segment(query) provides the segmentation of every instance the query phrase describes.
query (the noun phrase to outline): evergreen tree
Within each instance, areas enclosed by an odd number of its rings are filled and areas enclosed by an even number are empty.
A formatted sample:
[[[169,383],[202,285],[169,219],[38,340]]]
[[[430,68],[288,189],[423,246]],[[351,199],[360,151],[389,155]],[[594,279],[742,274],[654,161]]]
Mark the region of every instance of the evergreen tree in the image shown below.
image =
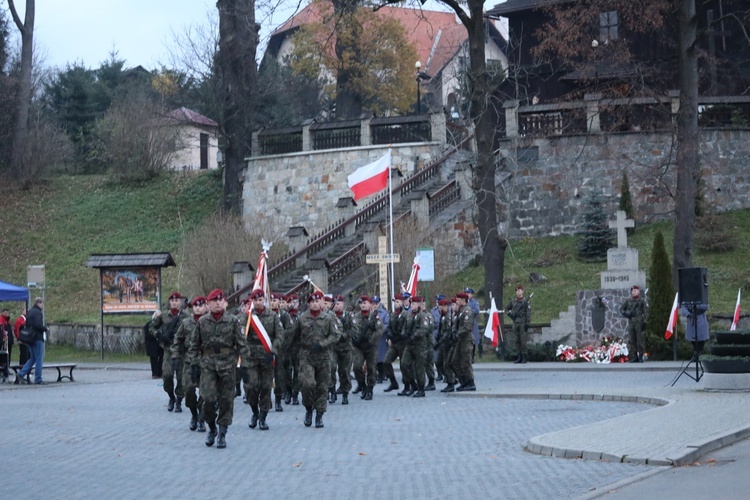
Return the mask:
[[[656,360],[673,359],[673,340],[665,341],[664,335],[675,296],[675,291],[672,279],[671,262],[666,250],[664,239],[662,232],[658,231],[655,236],[652,251],[652,260],[648,278],[648,290],[647,297],[649,313],[645,332],[646,350],[649,354],[649,359]],[[678,350],[680,355],[691,352],[688,344],[683,335],[675,333],[679,343]]]
[[[621,187],[621,193],[619,203],[619,210],[624,211],[628,219],[634,219],[634,211],[627,173],[623,172]],[[633,235],[635,231],[635,227],[626,229],[628,235]]]
[[[594,262],[606,260],[607,250],[612,247],[614,239],[614,233],[608,226],[607,216],[604,210],[600,195],[597,193],[593,192],[585,199],[585,210],[583,214],[583,219],[582,228],[579,234],[581,235],[577,251],[579,258],[584,261]]]

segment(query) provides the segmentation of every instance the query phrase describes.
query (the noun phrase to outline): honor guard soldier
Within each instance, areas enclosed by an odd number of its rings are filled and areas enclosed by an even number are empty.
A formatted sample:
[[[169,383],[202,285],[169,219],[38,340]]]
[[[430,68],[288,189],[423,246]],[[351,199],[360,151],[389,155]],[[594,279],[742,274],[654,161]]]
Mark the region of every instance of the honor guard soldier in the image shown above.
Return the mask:
[[[361,399],[372,400],[373,396],[373,389],[376,382],[377,343],[384,327],[376,311],[372,306],[372,299],[368,296],[360,296],[360,313],[351,315],[352,347],[353,345],[352,362],[355,377],[362,392]]]
[[[182,412],[181,403],[184,395],[181,372],[183,367],[177,365],[177,370],[173,369],[171,358],[171,347],[176,333],[180,325],[184,320],[189,318],[189,314],[184,311],[186,300],[178,291],[171,293],[168,300],[169,310],[164,316],[159,309],[153,313],[150,327],[153,335],[164,351],[162,370],[163,390],[169,395],[168,411]],[[178,379],[175,384],[174,378]]]
[[[620,309],[620,314],[628,319],[628,332],[629,336],[628,343],[629,352],[632,356],[629,362],[632,363],[643,362],[643,355],[645,351],[644,326],[647,313],[647,306],[645,301],[640,295],[640,286],[634,285],[630,289],[631,293],[631,297],[624,302]]]
[[[290,338],[289,345],[299,345],[300,373],[300,380],[303,404],[306,410],[304,425],[308,427],[312,426],[312,413],[316,410],[315,428],[324,428],[322,418],[327,408],[327,391],[330,381],[330,362],[329,347],[337,342],[339,337],[337,322],[333,316],[323,312],[323,293],[315,291],[308,298],[308,310],[300,316],[292,328]]]
[[[463,292],[456,295],[459,310],[456,317],[456,335],[457,341],[453,357],[453,368],[459,380],[460,384],[456,391],[475,391],[476,389],[474,382],[473,371],[471,360],[471,356],[473,348],[473,339],[472,334],[474,318],[474,313],[467,304],[469,298],[467,293]]]
[[[352,350],[351,331],[352,327],[351,314],[345,310],[345,300],[343,296],[337,294],[334,299],[333,311],[339,322],[340,333],[339,340],[333,347],[332,353],[331,376],[331,385],[329,388],[329,403],[334,403],[336,400],[336,377],[338,374],[339,384],[339,390],[342,395],[342,405],[348,405],[348,395],[351,390],[351,385],[350,374],[352,367]]]
[[[202,296],[197,296],[188,304],[192,309],[192,316],[182,322],[175,335],[174,341],[171,347],[172,366],[175,371],[179,366],[183,366],[181,375],[185,398],[185,406],[189,408],[191,415],[189,429],[193,431],[206,432],[202,406],[203,398],[197,395],[197,384],[193,382],[190,373],[192,361],[187,355],[187,350],[190,338],[194,335],[199,318],[208,311],[206,298]]]
[[[511,300],[508,304],[505,309],[508,315],[513,321],[512,332],[513,337],[516,341],[519,353],[517,359],[513,364],[523,364],[527,363],[528,352],[527,348],[528,336],[528,329],[530,322],[531,313],[529,301],[524,298],[524,286],[518,285],[515,290],[516,296],[515,300]]]
[[[213,446],[215,441],[218,448],[226,448],[226,434],[233,418],[235,371],[239,355],[246,358],[250,358],[250,352],[245,335],[237,318],[226,312],[226,301],[222,290],[214,289],[207,297],[209,312],[200,318],[195,333],[189,341],[188,355],[192,361],[191,374],[193,381],[199,384],[200,392],[204,399],[204,412],[209,431],[205,442],[206,446]]]
[[[406,339],[402,337],[402,333],[403,325],[408,314],[404,307],[404,302],[409,303],[408,298],[401,294],[394,295],[394,303],[395,307],[394,314],[389,323],[388,344],[388,349],[384,361],[384,367],[386,376],[389,380],[390,384],[383,392],[388,392],[399,389],[395,374],[393,367],[393,363],[397,358],[401,359],[406,345]],[[402,371],[402,380],[403,378],[403,369]]]

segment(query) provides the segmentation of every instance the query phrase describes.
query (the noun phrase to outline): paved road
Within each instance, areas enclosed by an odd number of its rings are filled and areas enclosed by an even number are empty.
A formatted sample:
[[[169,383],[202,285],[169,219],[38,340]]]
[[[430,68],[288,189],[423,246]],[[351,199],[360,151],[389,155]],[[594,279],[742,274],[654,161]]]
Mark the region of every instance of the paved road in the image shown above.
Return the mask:
[[[5,435],[3,449],[14,458],[10,463],[35,467],[34,477],[16,467],[5,468],[3,498],[49,498],[233,498],[251,496],[258,498],[351,498],[466,499],[480,498],[519,499],[574,498],[651,470],[648,466],[555,458],[528,453],[523,448],[530,437],[640,412],[645,405],[624,402],[562,401],[484,397],[460,398],[431,393],[421,401],[383,394],[380,384],[371,403],[354,398],[349,406],[333,405],[325,417],[326,429],[304,428],[302,407],[286,407],[285,412],[269,414],[270,431],[249,430],[246,424],[250,414],[248,406],[238,404],[225,451],[203,445],[204,435],[187,431],[189,413],[173,414],[166,411],[166,398],[158,382],[150,379],[144,370],[80,370],[75,382],[38,387],[11,387],[1,391],[3,422],[14,422]],[[591,373],[525,372],[502,374],[477,369],[478,387],[508,386],[511,379],[540,388],[582,383],[591,378]],[[608,373],[611,385],[640,384],[645,372]]]

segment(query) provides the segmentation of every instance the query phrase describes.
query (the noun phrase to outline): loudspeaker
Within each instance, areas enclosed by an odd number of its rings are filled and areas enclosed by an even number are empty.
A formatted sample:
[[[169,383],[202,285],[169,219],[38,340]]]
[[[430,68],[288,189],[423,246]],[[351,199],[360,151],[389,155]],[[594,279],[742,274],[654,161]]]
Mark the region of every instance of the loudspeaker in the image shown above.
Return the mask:
[[[682,268],[678,269],[679,292],[679,299],[681,304],[709,304],[708,293],[707,268],[699,267],[701,268]]]

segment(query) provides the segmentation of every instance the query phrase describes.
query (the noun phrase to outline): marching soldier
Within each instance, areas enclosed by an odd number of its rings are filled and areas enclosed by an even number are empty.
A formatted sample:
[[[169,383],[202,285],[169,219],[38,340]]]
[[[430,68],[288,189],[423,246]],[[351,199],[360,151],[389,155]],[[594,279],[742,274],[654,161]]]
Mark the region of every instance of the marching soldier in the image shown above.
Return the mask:
[[[408,297],[406,298],[401,294],[396,294],[394,298],[395,309],[394,314],[389,323],[388,348],[384,361],[385,374],[390,381],[390,385],[383,392],[388,392],[399,389],[392,363],[398,358],[401,359],[406,345],[406,339],[402,337],[403,324],[409,312],[404,309],[404,301],[406,300],[408,305]],[[402,380],[403,378],[403,368],[402,370]]]
[[[308,299],[309,309],[300,316],[292,328],[290,338],[290,345],[298,344],[299,348],[300,370],[300,382],[302,393],[302,401],[306,410],[304,425],[308,427],[312,426],[312,412],[316,410],[315,427],[320,428],[324,427],[322,418],[327,408],[327,400],[326,395],[330,379],[330,359],[328,348],[339,340],[338,324],[334,317],[323,312],[323,293],[316,291],[311,294]]]
[[[456,295],[459,310],[456,316],[456,334],[457,342],[453,356],[453,368],[461,384],[456,391],[475,391],[476,389],[474,382],[473,371],[471,360],[471,355],[473,347],[473,340],[472,335],[474,315],[473,312],[467,304],[468,298],[468,293],[462,292]]]
[[[352,326],[351,315],[345,311],[345,300],[343,296],[339,295],[334,297],[335,301],[333,311],[339,322],[340,334],[339,341],[332,346],[331,385],[329,388],[329,402],[332,403],[336,401],[336,376],[338,373],[339,385],[339,389],[342,396],[342,405],[348,405],[348,394],[351,390],[350,372],[352,368],[352,349],[351,330]]]
[[[299,401],[298,396],[300,388],[299,375],[300,366],[299,361],[299,346],[289,345],[286,358],[287,366],[286,374],[287,386],[287,392],[285,399],[285,404],[299,405]],[[286,296],[289,308],[288,312],[290,319],[290,324],[285,326],[285,338],[287,338],[291,329],[299,318],[299,300],[297,295],[292,293]]]
[[[362,389],[361,399],[372,400],[374,386],[376,382],[377,343],[383,329],[382,323],[377,313],[372,307],[372,299],[368,296],[361,296],[360,301],[360,313],[351,315],[352,347],[353,345],[352,360],[355,378]]]
[[[416,384],[416,392],[414,392],[413,397],[425,397],[425,383],[426,367],[428,354],[432,357],[433,349],[433,341],[432,337],[433,325],[433,316],[427,311],[423,310],[424,298],[415,296],[412,300],[413,306],[413,319],[407,351],[412,353],[411,372],[411,378]],[[434,378],[431,383],[434,390]],[[408,355],[405,353],[404,358]]]
[[[281,404],[287,384],[285,379],[286,375],[286,370],[284,365],[285,359],[284,333],[286,328],[282,317],[286,317],[287,325],[289,321],[287,312],[281,309],[281,300],[284,296],[279,293],[271,293],[270,309],[278,316],[281,328],[275,341],[274,345],[276,356],[274,367],[274,376],[275,382],[274,386],[275,406],[275,411],[280,412],[284,410]]]
[[[269,430],[266,419],[271,406],[271,392],[273,384],[274,370],[274,358],[276,351],[276,343],[281,342],[282,334],[282,326],[278,317],[271,309],[265,307],[265,295],[262,290],[258,289],[252,292],[249,297],[252,303],[252,307],[249,313],[256,317],[265,330],[271,342],[271,351],[267,350],[265,345],[266,339],[256,333],[251,326],[247,331],[247,345],[250,355],[241,357],[241,367],[247,401],[252,410],[252,416],[248,426],[253,429],[257,427],[261,430]],[[248,324],[248,316],[244,315],[239,317],[240,325]]]
[[[628,332],[629,336],[628,343],[629,352],[632,356],[629,362],[634,363],[643,362],[643,353],[645,352],[644,325],[647,313],[647,306],[645,301],[640,295],[640,286],[634,285],[630,289],[631,293],[631,297],[624,302],[620,309],[620,314],[628,319]]]
[[[176,333],[181,323],[190,316],[184,311],[185,299],[176,291],[170,294],[168,301],[169,309],[164,316],[159,309],[153,313],[150,327],[152,333],[164,351],[162,367],[163,390],[169,395],[168,411],[182,412],[181,404],[184,394],[181,374],[183,369],[178,365],[176,373],[172,366],[171,355],[171,347]],[[175,385],[175,375],[177,380]]]
[[[239,354],[244,358],[250,358],[250,352],[245,335],[237,318],[226,312],[226,301],[222,290],[216,289],[211,291],[207,298],[209,312],[199,319],[195,334],[189,340],[188,355],[192,361],[191,376],[194,382],[199,383],[200,392],[204,399],[204,412],[209,431],[205,442],[206,446],[213,446],[215,440],[218,448],[226,448],[226,434],[233,417],[235,370]],[[247,369],[241,368],[242,373]]]
[[[396,395],[403,396],[411,396],[417,391],[416,381],[413,376],[413,366],[415,349],[409,349],[412,343],[411,339],[411,335],[414,319],[414,314],[411,308],[412,299],[410,293],[404,292],[402,301],[403,309],[398,318],[397,325],[400,329],[400,338],[403,339],[403,348],[400,359],[400,367],[404,384],[404,389]]]
[[[440,316],[438,322],[437,345],[438,346],[437,363],[438,368],[444,375],[444,379],[447,385],[441,392],[453,392],[455,385],[455,375],[452,368],[451,361],[454,348],[453,337],[453,317],[451,305],[451,301],[444,298],[438,301],[438,307]]]
[[[192,309],[192,316],[182,322],[175,335],[174,341],[171,347],[172,365],[173,370],[177,371],[179,366],[183,366],[181,374],[185,397],[185,406],[189,408],[191,415],[189,429],[193,431],[206,432],[205,421],[202,408],[203,398],[197,395],[197,384],[193,382],[190,373],[193,360],[187,357],[187,349],[190,339],[195,332],[199,318],[207,312],[206,298],[202,296],[197,296],[188,304]]]
[[[511,300],[505,308],[509,316],[513,321],[512,334],[516,341],[518,347],[519,353],[518,359],[513,364],[524,364],[528,361],[527,357],[528,353],[527,349],[528,333],[528,329],[530,321],[530,304],[524,297],[524,286],[518,285],[515,290],[516,296],[515,300]]]

